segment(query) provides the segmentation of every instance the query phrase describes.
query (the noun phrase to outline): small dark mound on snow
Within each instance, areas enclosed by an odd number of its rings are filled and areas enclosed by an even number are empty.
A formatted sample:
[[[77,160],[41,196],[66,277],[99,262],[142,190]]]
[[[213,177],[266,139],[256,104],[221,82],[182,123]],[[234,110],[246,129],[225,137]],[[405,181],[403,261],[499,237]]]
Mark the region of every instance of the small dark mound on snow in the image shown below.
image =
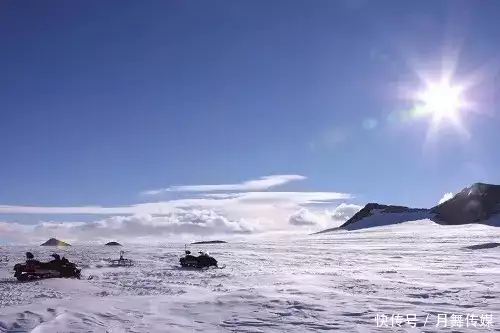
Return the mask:
[[[496,243],[492,242],[491,243],[487,243],[475,245],[465,247],[465,249],[473,250],[488,249],[499,247],[500,247],[500,243]]]
[[[67,243],[54,238],[52,238],[45,242],[46,243],[41,244],[41,246],[71,246],[71,245]]]
[[[214,240],[210,241],[202,241],[190,243],[193,244],[216,244],[227,243],[226,241],[218,240]]]
[[[113,242],[109,242],[104,245],[108,246],[122,246],[120,243],[112,241]]]

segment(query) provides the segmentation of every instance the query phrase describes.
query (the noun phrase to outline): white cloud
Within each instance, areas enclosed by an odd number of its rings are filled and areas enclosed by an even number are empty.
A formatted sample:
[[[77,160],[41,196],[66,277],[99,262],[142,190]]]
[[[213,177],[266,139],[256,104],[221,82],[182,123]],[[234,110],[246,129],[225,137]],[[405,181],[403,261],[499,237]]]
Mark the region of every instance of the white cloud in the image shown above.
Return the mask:
[[[439,200],[438,204],[440,204],[447,201],[453,197],[455,195],[451,192],[447,192],[449,193],[445,193],[443,197]]]
[[[341,222],[342,223],[346,221],[354,215],[360,210],[364,207],[362,206],[361,206],[353,204],[348,204],[342,203],[334,209],[330,214],[331,218],[335,221]]]
[[[328,201],[351,198],[351,195],[343,193],[333,192],[249,192],[251,193],[211,194],[204,195],[208,198],[214,198],[230,200],[235,200],[242,202],[263,203],[267,204],[271,202],[278,203],[291,202],[295,204],[305,204],[320,203]]]
[[[342,203],[332,211],[312,212],[305,208],[302,208],[289,216],[288,220],[289,224],[299,226],[313,226],[313,225],[324,228],[338,226],[346,221],[359,211],[363,207],[358,205]]]
[[[168,188],[144,191],[142,194],[149,195],[154,195],[166,192],[204,192],[227,191],[256,191],[263,190],[282,185],[291,181],[307,179],[306,177],[299,175],[273,175],[262,177],[258,179],[245,181],[241,183],[231,184],[196,185],[173,186]]]
[[[289,222],[291,225],[295,225],[302,226],[307,225],[309,226],[318,224],[318,216],[312,213],[308,210],[304,208],[303,208],[298,211],[294,213],[289,216]]]
[[[203,209],[234,209],[247,207],[252,208],[260,207],[265,208],[270,205],[279,206],[283,208],[314,203],[322,203],[334,200],[352,198],[349,194],[333,192],[250,192],[248,193],[241,193],[207,194],[200,198],[191,198],[166,201],[137,204],[128,206],[109,207],[93,206],[69,207],[18,206],[0,205],[0,214],[75,214],[118,215],[131,215],[142,214],[161,215],[174,212],[180,209],[194,208]]]

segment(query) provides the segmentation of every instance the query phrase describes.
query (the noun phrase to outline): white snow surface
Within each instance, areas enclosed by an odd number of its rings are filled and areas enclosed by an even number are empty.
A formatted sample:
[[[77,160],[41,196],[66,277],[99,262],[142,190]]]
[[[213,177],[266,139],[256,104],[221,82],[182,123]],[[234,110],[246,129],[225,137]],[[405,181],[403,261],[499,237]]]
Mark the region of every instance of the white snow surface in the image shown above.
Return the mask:
[[[179,257],[183,254],[184,244],[168,244],[164,246],[111,248],[106,246],[74,246],[62,249],[48,247],[0,246],[0,332],[114,332],[322,332],[330,329],[345,332],[439,332],[443,331],[456,332],[500,331],[500,247],[482,246],[467,250],[468,246],[500,242],[500,229],[482,225],[442,226],[424,220],[361,230],[315,235],[287,235],[221,244],[191,245],[191,251],[207,250],[227,268],[218,270],[197,271],[177,269]],[[93,280],[54,279],[19,283],[13,277],[13,265],[24,260],[24,252],[31,251],[41,260],[49,260],[49,254],[54,250],[81,265],[83,276],[94,275]],[[135,260],[136,266],[126,268],[107,267],[103,259],[117,256],[120,249],[126,250],[125,257]],[[471,314],[492,316],[492,328],[481,328],[479,319],[476,327],[465,327],[465,317]],[[404,324],[399,328],[392,328],[390,317],[394,314],[417,316],[417,328]],[[389,316],[389,327],[377,328],[376,315]],[[447,329],[436,327],[438,314],[448,314]],[[460,325],[460,321],[450,321],[452,314],[463,315],[463,327],[450,329],[452,324]]]

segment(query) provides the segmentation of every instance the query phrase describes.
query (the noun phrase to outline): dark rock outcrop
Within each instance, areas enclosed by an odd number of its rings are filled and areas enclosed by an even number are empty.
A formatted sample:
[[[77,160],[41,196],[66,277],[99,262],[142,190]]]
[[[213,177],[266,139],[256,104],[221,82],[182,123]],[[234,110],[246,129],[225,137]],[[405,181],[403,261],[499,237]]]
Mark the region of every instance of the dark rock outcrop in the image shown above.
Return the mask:
[[[225,241],[217,240],[214,240],[210,241],[202,241],[190,243],[193,244],[213,244],[228,243]]]
[[[71,245],[62,241],[58,240],[54,238],[52,238],[47,241],[44,243],[40,245],[43,246],[71,246]]]
[[[465,188],[450,199],[429,209],[423,208],[411,208],[403,206],[385,205],[374,203],[368,204],[339,227],[327,229],[316,233],[316,234],[344,230],[352,230],[389,225],[424,219],[428,219],[438,224],[444,225],[481,224],[496,226],[500,226],[500,185],[496,185],[481,183],[475,183],[470,186]]]
[[[464,249],[473,250],[489,249],[493,248],[500,247],[500,243],[490,242],[492,243],[487,243],[474,245],[465,247]]]
[[[475,183],[470,186],[465,188],[450,199],[432,208],[431,211],[435,216],[435,222],[448,225],[456,225],[486,222],[487,225],[489,219],[500,213],[500,185],[494,185],[482,183]]]
[[[108,246],[123,246],[119,243],[114,241],[110,242],[109,242],[104,245]]]

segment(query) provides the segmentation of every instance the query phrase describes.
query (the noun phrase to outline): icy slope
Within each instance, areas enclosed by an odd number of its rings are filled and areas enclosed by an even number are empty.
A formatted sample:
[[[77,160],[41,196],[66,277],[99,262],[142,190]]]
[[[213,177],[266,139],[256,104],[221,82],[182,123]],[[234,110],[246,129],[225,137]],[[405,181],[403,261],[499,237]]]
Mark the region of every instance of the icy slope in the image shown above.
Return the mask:
[[[99,259],[118,256],[117,250],[101,246],[89,247],[73,246],[59,252],[88,266],[82,273],[98,276],[92,280],[69,280],[57,279],[17,284],[11,276],[14,263],[23,259],[24,251],[30,250],[43,259],[54,250],[42,247],[0,247],[0,258],[9,258],[7,265],[0,266],[0,332],[285,332],[321,332],[334,329],[343,332],[386,332],[392,328],[377,328],[376,315],[417,315],[418,325],[423,325],[427,317],[426,332],[443,332],[443,326],[436,327],[438,314],[448,314],[447,326],[460,324],[456,316],[451,321],[451,315],[492,315],[493,325],[490,331],[500,331],[500,248],[491,246],[467,247],[498,242],[500,238],[500,229],[480,225],[442,226],[423,221],[417,221],[396,225],[312,236],[288,237],[271,240],[208,245],[203,248],[191,246],[192,250],[206,249],[223,263],[227,263],[227,269],[202,272],[176,269],[178,258],[185,248],[183,244],[152,248],[143,247],[125,248],[127,257],[137,260],[137,266],[129,268],[105,268]],[[447,331],[466,332],[486,331],[477,319],[477,328],[455,328]],[[398,332],[422,332],[423,328],[414,328],[404,325]],[[482,316],[484,325],[489,317]]]
[[[387,226],[397,224],[419,220],[427,220],[428,223],[433,223],[434,215],[427,209],[416,209],[403,206],[395,206],[383,205],[375,203],[369,203],[339,227],[331,228],[317,232],[316,234],[320,234],[343,230],[358,230],[368,228]]]
[[[345,225],[342,229],[349,230],[357,230],[366,228],[377,227],[392,225],[406,222],[419,220],[423,220],[427,219],[427,223],[434,223],[428,218],[432,217],[428,211],[404,212],[400,212],[388,213],[381,209],[373,209],[370,215],[354,223]]]

